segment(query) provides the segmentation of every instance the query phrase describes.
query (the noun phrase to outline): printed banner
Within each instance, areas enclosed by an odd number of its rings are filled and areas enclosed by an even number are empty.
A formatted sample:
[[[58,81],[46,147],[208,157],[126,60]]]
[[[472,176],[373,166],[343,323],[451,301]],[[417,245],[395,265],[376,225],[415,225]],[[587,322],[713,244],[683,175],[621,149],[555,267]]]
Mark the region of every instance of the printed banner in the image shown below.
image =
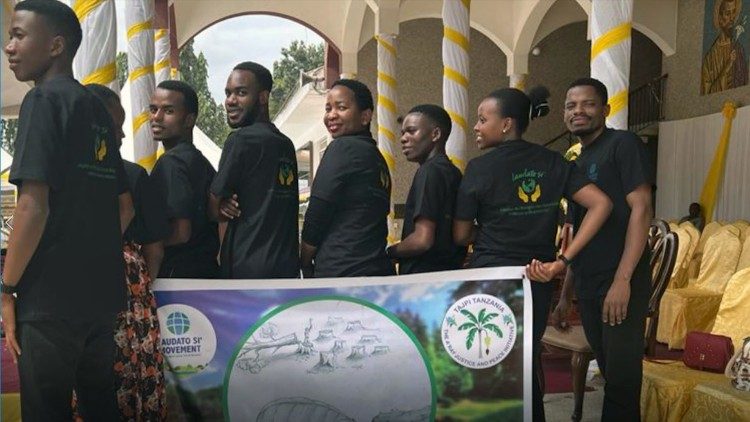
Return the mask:
[[[531,421],[531,291],[520,266],[443,272],[408,276],[302,280],[157,280],[155,287],[161,331],[161,345],[166,361],[167,386],[170,420],[247,421],[411,421],[436,420]]]

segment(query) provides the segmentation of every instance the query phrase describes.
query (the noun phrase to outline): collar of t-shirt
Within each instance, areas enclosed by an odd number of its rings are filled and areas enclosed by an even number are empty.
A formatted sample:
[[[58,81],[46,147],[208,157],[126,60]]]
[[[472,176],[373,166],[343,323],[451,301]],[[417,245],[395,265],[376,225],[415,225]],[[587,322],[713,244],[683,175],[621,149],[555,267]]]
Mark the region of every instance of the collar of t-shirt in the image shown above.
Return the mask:
[[[195,149],[195,148],[194,144],[190,141],[184,140],[186,141],[181,141],[176,145],[167,151],[165,151],[165,154],[170,153],[177,153],[184,150],[187,151]]]
[[[356,139],[370,142],[375,143],[375,141],[372,136],[372,135],[369,130],[365,130],[355,133],[342,135],[337,138],[333,139],[335,140],[347,138]]]
[[[520,146],[524,146],[528,144],[528,142],[522,139],[516,139],[512,140],[508,140],[500,142],[494,149],[499,150],[511,148],[516,148]]]
[[[582,151],[587,150],[589,150],[593,148],[593,146],[597,145],[600,140],[605,138],[611,134],[614,130],[610,128],[606,127],[605,127],[603,131],[600,135],[587,145],[585,145],[581,144],[581,147]]]

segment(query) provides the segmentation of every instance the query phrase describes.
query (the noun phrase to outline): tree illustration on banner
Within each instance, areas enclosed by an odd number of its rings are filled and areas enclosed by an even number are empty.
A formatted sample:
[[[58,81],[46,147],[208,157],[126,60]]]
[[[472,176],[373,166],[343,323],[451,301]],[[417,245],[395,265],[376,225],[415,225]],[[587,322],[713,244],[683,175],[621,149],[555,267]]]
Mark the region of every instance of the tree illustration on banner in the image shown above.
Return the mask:
[[[476,335],[478,338],[478,355],[481,360],[482,344],[482,335],[484,332],[485,353],[489,356],[489,347],[491,343],[490,333],[493,333],[502,339],[503,334],[500,328],[496,324],[489,322],[494,318],[498,316],[498,313],[487,313],[486,308],[482,308],[477,316],[468,310],[464,309],[459,312],[467,317],[469,321],[464,323],[458,327],[458,331],[463,331],[468,330],[466,341],[466,346],[467,350],[471,350]]]

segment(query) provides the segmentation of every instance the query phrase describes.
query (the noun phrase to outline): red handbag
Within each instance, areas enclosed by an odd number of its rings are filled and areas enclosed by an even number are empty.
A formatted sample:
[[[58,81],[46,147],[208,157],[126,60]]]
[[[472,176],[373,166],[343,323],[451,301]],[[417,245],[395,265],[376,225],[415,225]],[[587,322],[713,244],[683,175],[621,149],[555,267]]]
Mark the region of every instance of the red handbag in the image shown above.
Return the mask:
[[[694,331],[688,333],[686,339],[686,343],[683,355],[683,361],[686,366],[695,369],[719,373],[723,373],[727,364],[734,354],[734,349],[732,339],[725,336]]]

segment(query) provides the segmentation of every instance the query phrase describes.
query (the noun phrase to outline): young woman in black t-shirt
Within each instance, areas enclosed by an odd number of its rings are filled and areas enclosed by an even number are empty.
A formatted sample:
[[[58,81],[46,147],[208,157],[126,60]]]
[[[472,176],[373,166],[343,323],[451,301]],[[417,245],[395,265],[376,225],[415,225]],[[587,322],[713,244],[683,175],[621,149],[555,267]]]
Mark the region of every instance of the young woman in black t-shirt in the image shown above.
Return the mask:
[[[540,87],[532,90],[529,96],[514,88],[500,89],[489,94],[478,106],[478,121],[474,128],[479,148],[490,152],[469,161],[458,194],[453,231],[454,239],[460,246],[473,242],[474,250],[468,267],[513,266],[526,266],[531,283],[533,302],[533,352],[535,357],[539,356],[541,338],[544,332],[554,289],[553,283],[545,283],[564,270],[570,261],[593,236],[609,216],[612,205],[608,197],[561,155],[536,144],[525,141],[522,137],[531,119],[546,115],[548,91]],[[555,257],[556,250],[555,239],[557,227],[559,201],[564,197],[577,202],[589,210],[580,232],[566,250],[565,256]],[[535,421],[544,420],[543,396],[538,379],[533,376],[533,417]],[[534,358],[534,374],[539,374],[538,359]]]
[[[301,266],[305,276],[325,277],[378,276],[395,274],[393,266],[385,252],[387,233],[387,216],[390,211],[391,180],[388,168],[370,132],[370,126],[374,105],[371,92],[363,83],[353,80],[343,79],[336,82],[327,94],[324,124],[334,139],[328,146],[315,175],[302,233],[301,254]]]
[[[118,315],[115,330],[115,384],[119,409],[124,420],[135,416],[144,420],[164,420],[166,416],[166,396],[163,366],[164,359],[160,347],[160,336],[155,297],[151,289],[151,283],[158,273],[164,253],[163,240],[170,233],[163,201],[143,167],[123,159],[136,214],[123,236],[123,254],[125,265],[125,282],[127,286],[127,309]],[[85,87],[103,103],[112,118],[120,146],[124,137],[122,129],[125,116],[118,94],[103,85],[90,84]]]

